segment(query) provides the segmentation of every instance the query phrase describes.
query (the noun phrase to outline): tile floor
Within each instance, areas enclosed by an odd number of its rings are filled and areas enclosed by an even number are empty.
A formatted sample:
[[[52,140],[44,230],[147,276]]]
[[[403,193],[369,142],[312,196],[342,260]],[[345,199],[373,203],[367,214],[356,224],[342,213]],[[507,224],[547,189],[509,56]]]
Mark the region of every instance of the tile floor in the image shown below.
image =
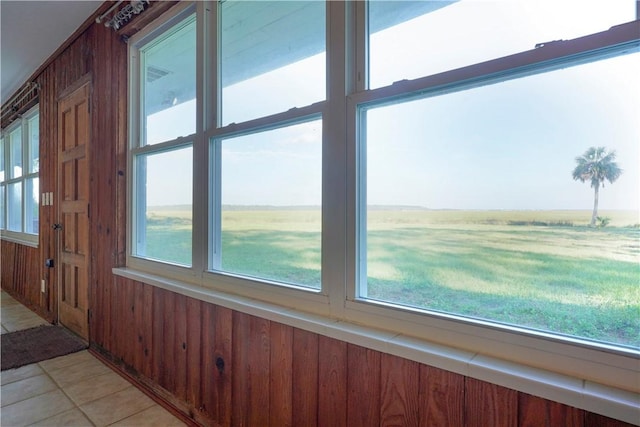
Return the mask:
[[[182,422],[152,400],[122,377],[101,362],[87,351],[76,353],[1,372],[0,401],[0,424],[4,427],[37,426],[185,426]],[[3,334],[48,323],[2,290],[1,295],[1,330]]]

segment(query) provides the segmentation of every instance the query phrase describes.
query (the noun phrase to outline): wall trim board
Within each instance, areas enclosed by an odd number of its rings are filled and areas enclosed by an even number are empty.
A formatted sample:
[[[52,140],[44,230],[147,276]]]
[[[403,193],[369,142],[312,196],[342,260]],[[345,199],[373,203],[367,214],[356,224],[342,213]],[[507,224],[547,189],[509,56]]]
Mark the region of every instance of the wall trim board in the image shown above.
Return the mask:
[[[169,393],[161,389],[152,382],[147,381],[136,372],[125,367],[121,360],[115,358],[107,351],[95,343],[90,343],[88,351],[95,357],[142,392],[189,426],[198,426],[197,422],[185,415],[185,413],[175,401]]]

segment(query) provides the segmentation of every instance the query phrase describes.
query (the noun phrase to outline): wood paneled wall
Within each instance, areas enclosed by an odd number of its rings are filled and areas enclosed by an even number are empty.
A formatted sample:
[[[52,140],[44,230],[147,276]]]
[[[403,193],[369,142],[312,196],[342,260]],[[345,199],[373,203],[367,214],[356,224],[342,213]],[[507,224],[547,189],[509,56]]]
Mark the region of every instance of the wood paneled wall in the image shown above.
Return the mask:
[[[152,286],[118,277],[113,283],[108,301],[97,301],[94,317],[102,318],[103,328],[92,331],[94,349],[203,425],[266,426],[493,426],[622,426],[626,424],[575,408],[366,348],[180,295]]]
[[[127,47],[116,32],[94,23],[37,76],[42,88],[40,96],[41,132],[41,192],[56,192],[57,168],[57,101],[60,94],[86,75],[91,78],[92,150],[90,154],[91,215],[90,336],[91,348],[186,415],[204,425],[303,426],[445,425],[490,426],[616,426],[624,424],[601,416],[505,388],[197,300],[113,275],[111,268],[124,265],[126,226]],[[24,302],[51,317],[56,311],[55,269],[45,269],[43,260],[55,257],[56,236],[50,226],[56,222],[56,207],[41,207],[40,247],[36,249],[2,241],[2,286]],[[41,278],[47,279],[46,294],[40,294]]]
[[[49,320],[54,320],[47,311],[43,309],[45,296],[40,291],[40,253],[38,249],[16,243],[2,240],[0,248],[0,263],[1,281],[2,289],[6,291],[27,306]]]

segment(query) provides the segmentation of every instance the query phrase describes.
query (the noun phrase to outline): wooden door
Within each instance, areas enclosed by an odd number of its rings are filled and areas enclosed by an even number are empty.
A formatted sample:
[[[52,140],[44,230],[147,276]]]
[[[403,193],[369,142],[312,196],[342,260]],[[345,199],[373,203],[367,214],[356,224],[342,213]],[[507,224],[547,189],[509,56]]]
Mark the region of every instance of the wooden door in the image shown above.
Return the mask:
[[[90,258],[89,251],[90,246],[89,223],[89,171],[90,115],[89,103],[90,83],[86,83],[81,87],[60,99],[58,103],[58,141],[59,145],[58,162],[58,224],[53,227],[58,227],[58,318],[59,322],[88,341],[88,305],[89,299],[88,290]]]

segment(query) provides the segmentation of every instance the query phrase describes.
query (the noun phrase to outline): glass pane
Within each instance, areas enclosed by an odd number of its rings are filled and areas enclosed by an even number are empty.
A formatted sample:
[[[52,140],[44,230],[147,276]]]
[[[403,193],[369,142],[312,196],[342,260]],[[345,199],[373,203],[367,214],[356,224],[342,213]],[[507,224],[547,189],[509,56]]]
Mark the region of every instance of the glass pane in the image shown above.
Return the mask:
[[[322,122],[317,120],[268,131],[222,140],[221,202],[222,208],[221,231],[221,256],[220,269],[229,272],[320,289],[321,201],[321,170]]]
[[[25,204],[25,233],[38,234],[39,230],[39,179],[37,178],[26,179]]]
[[[636,0],[622,0],[610,2],[587,2],[575,0],[551,1],[494,1],[370,1],[369,6],[369,75],[371,88],[385,86],[402,79],[412,79],[532,49],[536,44],[561,39],[566,40],[608,29],[612,26],[634,20],[636,15]]]
[[[143,66],[141,80],[143,84],[144,108],[144,133],[142,145],[154,144],[175,139],[181,136],[186,136],[195,133],[196,127],[196,30],[195,17],[191,17],[176,27],[174,31],[146,46],[141,49],[142,62]]]
[[[0,182],[4,181],[5,179],[5,142],[4,137],[0,139]]]
[[[221,66],[222,92],[222,123],[226,125],[233,122],[237,123],[307,105],[323,100],[326,96],[325,33],[325,3],[321,1],[288,1],[268,2],[231,0],[221,3]]]
[[[28,123],[29,139],[29,173],[35,173],[39,172],[39,114],[31,118]]]
[[[5,229],[6,227],[6,214],[5,193],[5,185],[0,185],[0,229]]]
[[[136,256],[189,266],[192,260],[192,147],[187,147],[155,154],[136,157],[136,200],[137,206],[136,219]]]
[[[640,115],[640,53],[629,55],[441,96],[373,108],[366,112],[366,231],[366,283],[361,283],[360,296],[392,303],[479,318],[640,348],[640,162],[640,130],[637,119]],[[593,181],[592,164],[607,179]],[[577,157],[585,157],[586,166],[578,170]],[[594,213],[595,196],[599,202]]]
[[[8,229],[12,231],[22,232],[22,182],[8,184]]]
[[[11,174],[10,178],[17,178],[22,176],[22,166],[23,162],[22,157],[22,131],[20,126],[17,129],[10,133],[9,162],[10,174]]]

